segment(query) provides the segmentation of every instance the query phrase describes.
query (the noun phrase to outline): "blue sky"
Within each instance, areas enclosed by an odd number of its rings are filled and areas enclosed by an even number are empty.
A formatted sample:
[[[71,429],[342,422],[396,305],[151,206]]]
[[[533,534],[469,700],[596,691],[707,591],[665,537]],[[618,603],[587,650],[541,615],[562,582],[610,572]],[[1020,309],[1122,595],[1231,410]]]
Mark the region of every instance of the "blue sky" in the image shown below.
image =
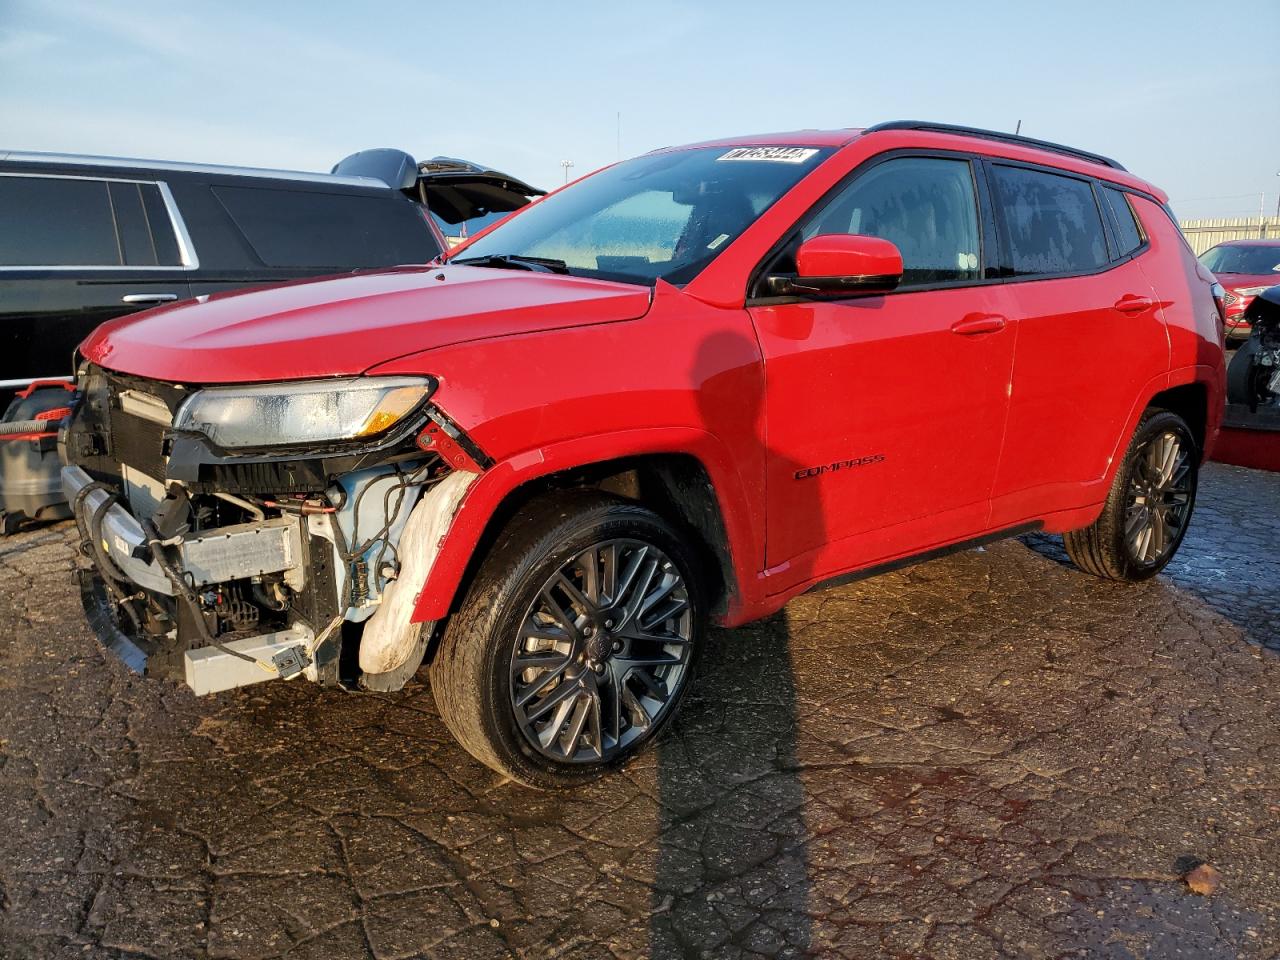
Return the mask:
[[[1168,191],[1180,216],[1257,215],[1261,192],[1273,214],[1280,191],[1280,64],[1273,52],[1280,29],[1280,2],[992,2],[772,2],[681,3],[653,0],[625,3],[241,3],[0,0],[0,146],[323,170],[345,154],[371,146],[400,146],[421,159],[441,153],[479,160],[546,187],[562,181],[561,159],[573,159],[575,176],[616,159],[618,112],[623,156],[674,143],[777,129],[858,126],[893,118],[929,119],[1011,130],[1021,118],[1023,133],[1108,153]]]

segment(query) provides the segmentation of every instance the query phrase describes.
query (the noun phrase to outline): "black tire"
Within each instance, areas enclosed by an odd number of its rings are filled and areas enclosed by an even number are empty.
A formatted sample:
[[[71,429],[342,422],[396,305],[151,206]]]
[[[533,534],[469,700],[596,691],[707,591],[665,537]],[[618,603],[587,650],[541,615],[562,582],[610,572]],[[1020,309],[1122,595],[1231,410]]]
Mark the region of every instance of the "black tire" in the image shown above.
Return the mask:
[[[1175,555],[1191,519],[1197,489],[1200,452],[1189,427],[1181,417],[1169,411],[1153,408],[1145,413],[1136,430],[1116,475],[1101,514],[1091,526],[1064,535],[1064,545],[1072,561],[1083,570],[1101,578],[1125,582],[1140,582],[1157,574]],[[1164,540],[1157,555],[1140,556],[1126,531],[1126,520],[1134,518],[1133,511],[1142,512],[1142,505],[1152,499],[1151,494],[1142,489],[1144,461],[1153,444],[1172,433],[1186,454],[1186,478],[1185,506],[1175,532]]]
[[[568,492],[525,508],[502,532],[478,572],[460,609],[452,615],[430,668],[430,679],[437,706],[446,725],[465,749],[495,771],[536,789],[567,787],[587,782],[617,767],[648,746],[671,721],[689,685],[704,631],[704,587],[698,579],[693,550],[673,527],[652,511],[632,502],[591,492]],[[640,591],[644,601],[661,560],[668,560],[661,577],[684,580],[679,595],[689,601],[679,620],[688,632],[687,652],[681,643],[682,668],[678,676],[671,667],[650,667],[678,680],[664,701],[651,720],[651,729],[613,711],[615,736],[612,743],[602,725],[603,707],[596,711],[583,742],[602,757],[588,761],[552,758],[538,745],[528,714],[517,705],[517,693],[550,681],[548,699],[571,681],[596,688],[597,704],[606,702],[612,682],[615,692],[634,680],[632,640],[626,640],[626,654],[600,654],[586,635],[590,615],[567,642],[595,650],[580,669],[571,667],[554,679],[539,673],[520,689],[519,656],[528,656],[529,628],[556,575],[582,562],[585,553],[600,544],[613,545],[613,583],[618,586],[618,543],[655,567]],[[575,718],[579,695],[590,703],[590,693],[574,695]],[[634,629],[640,629],[643,614],[636,612]],[[611,638],[615,652],[623,645],[622,639]],[[627,670],[624,680],[615,677],[614,670]],[[587,668],[593,666],[600,676],[587,676]],[[619,731],[628,723],[626,744]],[[561,632],[569,638],[569,627],[554,627]]]
[[[1241,344],[1229,361],[1227,369],[1227,402],[1235,404],[1249,404],[1252,398],[1252,370],[1254,358],[1259,352],[1259,342],[1257,338],[1252,338]]]

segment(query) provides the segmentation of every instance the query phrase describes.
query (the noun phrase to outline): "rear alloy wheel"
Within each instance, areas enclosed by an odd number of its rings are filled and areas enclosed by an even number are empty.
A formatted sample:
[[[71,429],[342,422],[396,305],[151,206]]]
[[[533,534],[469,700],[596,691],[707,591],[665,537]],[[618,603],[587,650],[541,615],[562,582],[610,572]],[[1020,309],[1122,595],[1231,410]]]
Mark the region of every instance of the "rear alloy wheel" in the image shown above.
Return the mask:
[[[1163,568],[1172,558],[1184,536],[1194,505],[1198,480],[1199,453],[1189,428],[1181,418],[1171,412],[1155,410],[1147,412],[1134,436],[1099,519],[1089,528],[1064,535],[1065,546],[1073,561],[1084,570],[1104,578],[1131,582],[1147,579]]]
[[[595,495],[571,495],[564,504],[542,505],[512,524],[495,545],[458,613],[453,616],[431,667],[431,681],[442,717],[465,748],[497,771],[532,786],[549,787],[579,783],[620,764],[644,746],[670,721],[689,682],[701,632],[702,601],[687,548],[674,530],[657,515],[633,503]]]

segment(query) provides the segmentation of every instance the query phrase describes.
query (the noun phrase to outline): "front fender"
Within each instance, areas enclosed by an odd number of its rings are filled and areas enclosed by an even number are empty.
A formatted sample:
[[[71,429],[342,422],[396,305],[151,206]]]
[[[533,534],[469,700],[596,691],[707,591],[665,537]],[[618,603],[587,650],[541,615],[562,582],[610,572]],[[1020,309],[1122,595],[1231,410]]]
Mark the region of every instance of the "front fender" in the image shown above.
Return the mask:
[[[695,457],[707,471],[720,505],[732,563],[742,592],[753,588],[763,547],[757,528],[748,520],[753,514],[741,479],[724,445],[714,435],[695,428],[659,427],[578,438],[519,453],[494,464],[471,484],[441,541],[439,550],[418,594],[412,617],[414,622],[439,620],[446,616],[453,605],[464,574],[484,532],[499,506],[522,485],[548,475],[623,458],[659,454],[685,454]],[[754,596],[731,596],[724,622],[737,623],[755,602]]]

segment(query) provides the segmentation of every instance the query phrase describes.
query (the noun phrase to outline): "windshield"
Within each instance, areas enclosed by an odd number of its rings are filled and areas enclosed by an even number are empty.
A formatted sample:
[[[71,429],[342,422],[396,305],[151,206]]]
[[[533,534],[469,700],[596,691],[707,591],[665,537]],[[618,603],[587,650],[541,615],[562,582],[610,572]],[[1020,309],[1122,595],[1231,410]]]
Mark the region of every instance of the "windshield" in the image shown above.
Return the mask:
[[[1213,273],[1230,274],[1248,274],[1257,275],[1280,273],[1280,245],[1270,246],[1239,246],[1221,245],[1211,249],[1201,256],[1201,263]]]
[[[725,147],[721,146],[644,156],[612,166],[536,203],[460,252],[455,262],[494,257],[529,257],[560,261],[571,274],[649,284],[660,278],[676,285],[689,281],[784,193],[830,154],[832,150],[806,147]]]

